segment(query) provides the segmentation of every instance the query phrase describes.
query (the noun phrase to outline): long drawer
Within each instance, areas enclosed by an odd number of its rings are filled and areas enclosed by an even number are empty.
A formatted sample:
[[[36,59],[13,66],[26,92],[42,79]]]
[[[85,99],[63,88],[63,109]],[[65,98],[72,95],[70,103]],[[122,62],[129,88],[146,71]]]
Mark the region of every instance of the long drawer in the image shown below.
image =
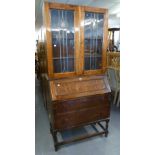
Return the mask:
[[[103,94],[105,95],[100,95],[90,96],[79,98],[71,100],[63,101],[58,101],[54,102],[53,107],[56,113],[64,113],[72,111],[75,111],[83,109],[92,107],[101,106],[105,107],[109,106],[108,99],[108,94]]]

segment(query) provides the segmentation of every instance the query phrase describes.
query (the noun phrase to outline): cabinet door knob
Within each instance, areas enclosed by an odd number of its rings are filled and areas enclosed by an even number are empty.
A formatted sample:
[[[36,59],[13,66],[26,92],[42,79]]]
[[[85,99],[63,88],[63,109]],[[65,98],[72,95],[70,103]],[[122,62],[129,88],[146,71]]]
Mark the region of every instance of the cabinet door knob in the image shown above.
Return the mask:
[[[82,79],[80,76],[79,80],[81,81]]]
[[[60,84],[57,84],[58,87],[60,87]]]

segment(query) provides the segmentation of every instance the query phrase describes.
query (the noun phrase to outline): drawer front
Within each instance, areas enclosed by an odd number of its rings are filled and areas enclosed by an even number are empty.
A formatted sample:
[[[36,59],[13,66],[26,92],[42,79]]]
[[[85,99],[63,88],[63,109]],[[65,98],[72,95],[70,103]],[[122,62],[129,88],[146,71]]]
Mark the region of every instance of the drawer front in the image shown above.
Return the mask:
[[[105,95],[98,95],[87,97],[85,97],[77,99],[65,101],[54,102],[56,103],[53,106],[53,107],[56,113],[64,113],[68,112],[75,111],[83,109],[88,108],[99,106],[102,106],[103,108],[109,106],[108,99],[108,94],[103,94]]]
[[[93,96],[70,101],[59,102],[58,104],[54,104],[54,111],[53,109],[54,115],[54,128],[58,130],[71,128],[77,126],[90,123],[95,121],[107,118],[110,116],[110,106],[107,99],[107,98],[106,94],[105,96]]]
[[[102,107],[98,106],[99,107],[95,107],[81,110],[77,111],[69,112],[71,113],[66,113],[56,114],[55,117],[54,125],[55,129],[59,129],[59,130],[63,129],[67,129],[89,123],[103,119],[108,118],[110,113],[110,109],[107,107],[103,109]]]

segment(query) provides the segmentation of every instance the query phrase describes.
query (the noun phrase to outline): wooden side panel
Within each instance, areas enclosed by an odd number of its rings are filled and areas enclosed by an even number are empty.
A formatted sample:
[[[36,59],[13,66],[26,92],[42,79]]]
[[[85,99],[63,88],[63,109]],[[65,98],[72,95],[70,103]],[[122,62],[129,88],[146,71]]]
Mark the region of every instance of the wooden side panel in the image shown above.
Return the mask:
[[[107,72],[106,71],[107,63],[107,59],[106,55],[108,46],[108,10],[105,10],[104,19],[104,26],[103,30],[104,34],[103,45],[102,53],[103,51],[102,55],[103,53],[102,61],[103,73]]]
[[[44,3],[44,12],[43,10],[44,21],[45,35],[46,39],[45,37],[46,42],[47,56],[46,54],[47,58],[48,76],[50,77],[53,77],[53,58],[52,60],[53,54],[51,44],[52,40],[51,35],[51,28],[50,24],[51,22],[50,18],[49,3]]]

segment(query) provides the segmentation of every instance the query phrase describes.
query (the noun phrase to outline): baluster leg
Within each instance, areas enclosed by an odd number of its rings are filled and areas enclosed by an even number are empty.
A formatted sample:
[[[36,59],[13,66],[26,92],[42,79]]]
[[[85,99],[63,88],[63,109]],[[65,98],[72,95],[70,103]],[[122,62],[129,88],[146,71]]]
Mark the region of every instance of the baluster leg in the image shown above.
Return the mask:
[[[105,131],[106,129],[105,137],[109,136],[108,135],[108,128],[109,120],[106,120],[106,124]]]

